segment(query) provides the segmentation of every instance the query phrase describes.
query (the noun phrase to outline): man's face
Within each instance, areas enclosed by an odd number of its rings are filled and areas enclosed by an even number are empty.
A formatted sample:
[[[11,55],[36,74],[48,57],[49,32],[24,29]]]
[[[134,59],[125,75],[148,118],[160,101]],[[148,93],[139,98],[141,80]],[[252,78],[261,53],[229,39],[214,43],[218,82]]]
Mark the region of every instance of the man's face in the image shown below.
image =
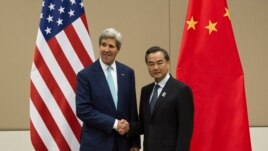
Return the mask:
[[[153,53],[150,53],[147,57],[147,64],[148,70],[150,74],[155,80],[156,82],[160,82],[168,73],[169,71],[169,61],[166,61],[162,52],[157,52]]]
[[[103,62],[108,65],[111,65],[114,61],[118,52],[119,52],[118,48],[116,47],[116,43],[115,39],[109,38],[105,39],[103,39],[100,44],[99,46],[99,50],[100,56]]]

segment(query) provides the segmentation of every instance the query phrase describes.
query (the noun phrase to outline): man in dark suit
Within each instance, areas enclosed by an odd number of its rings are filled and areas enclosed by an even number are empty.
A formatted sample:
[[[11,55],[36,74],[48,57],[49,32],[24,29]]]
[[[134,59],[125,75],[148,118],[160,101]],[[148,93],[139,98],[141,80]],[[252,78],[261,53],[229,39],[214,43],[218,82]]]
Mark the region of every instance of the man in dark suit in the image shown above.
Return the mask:
[[[126,134],[118,133],[119,129],[124,129],[125,125],[123,119],[130,121],[135,121],[138,119],[136,102],[135,81],[134,71],[125,65],[115,60],[121,46],[121,34],[113,28],[108,28],[102,32],[99,38],[99,48],[100,58],[91,65],[78,73],[77,78],[76,103],[76,109],[77,115],[83,122],[81,137],[81,142],[80,151],[132,151],[139,150],[140,146],[140,137],[127,138]]]
[[[190,142],[192,134],[193,128],[193,115],[194,111],[193,102],[193,98],[191,89],[183,83],[173,78],[169,73],[169,69],[170,65],[168,53],[162,48],[156,46],[148,49],[145,56],[145,60],[150,74],[154,79],[156,81],[152,83],[143,87],[141,91],[140,108],[139,121],[130,123],[129,128],[128,136],[130,137],[139,134],[144,134],[144,151],[189,151]]]

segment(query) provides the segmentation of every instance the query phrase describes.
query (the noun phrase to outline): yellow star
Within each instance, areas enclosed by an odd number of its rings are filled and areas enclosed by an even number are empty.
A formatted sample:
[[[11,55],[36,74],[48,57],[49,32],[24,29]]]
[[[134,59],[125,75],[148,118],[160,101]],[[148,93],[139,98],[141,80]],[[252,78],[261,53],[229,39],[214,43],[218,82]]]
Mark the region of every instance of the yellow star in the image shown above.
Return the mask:
[[[230,13],[228,9],[226,8],[225,7],[225,12],[224,17],[228,17],[230,20]]]
[[[204,28],[207,28],[209,30],[209,34],[213,33],[211,32],[213,31],[217,31],[216,27],[217,23],[218,22],[212,23],[211,20],[209,20],[209,25]]]
[[[187,31],[188,30],[192,28],[195,30],[195,25],[199,22],[195,21],[194,20],[192,15],[191,20],[186,21],[186,22],[188,25]]]

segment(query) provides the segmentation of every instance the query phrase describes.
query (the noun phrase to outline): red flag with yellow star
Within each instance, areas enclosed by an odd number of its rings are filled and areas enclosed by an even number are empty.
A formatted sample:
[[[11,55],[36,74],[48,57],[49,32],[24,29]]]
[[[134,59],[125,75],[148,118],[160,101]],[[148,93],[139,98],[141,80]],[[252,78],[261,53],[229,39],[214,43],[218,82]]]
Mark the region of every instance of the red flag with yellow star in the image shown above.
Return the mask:
[[[195,111],[194,116],[194,129],[191,144],[191,151],[251,151],[251,147],[245,94],[244,81],[244,76],[235,41],[231,25],[229,13],[226,0],[189,0],[188,12],[186,18],[184,33],[177,65],[177,79],[183,81],[189,85],[193,90]]]

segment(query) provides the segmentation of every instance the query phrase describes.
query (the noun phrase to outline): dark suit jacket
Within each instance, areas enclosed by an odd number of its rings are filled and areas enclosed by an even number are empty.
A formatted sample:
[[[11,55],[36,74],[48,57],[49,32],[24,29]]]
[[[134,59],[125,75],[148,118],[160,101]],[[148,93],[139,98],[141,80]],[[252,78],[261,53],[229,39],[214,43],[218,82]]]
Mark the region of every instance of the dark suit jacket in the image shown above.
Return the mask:
[[[136,100],[135,83],[134,71],[130,68],[116,61],[118,88],[118,105],[116,110],[108,84],[104,73],[101,67],[99,60],[98,59],[95,63],[79,72],[77,76],[76,104],[76,109],[77,115],[83,122],[81,137],[81,144],[80,151],[112,151],[113,146],[116,138],[118,143],[119,151],[129,151],[129,147],[140,147],[140,142],[139,137],[132,138],[130,139],[125,136],[127,135],[122,136],[117,133],[113,128],[114,123],[115,119],[120,119],[122,118],[128,121],[135,121],[138,119],[137,110]]]
[[[153,113],[151,115],[149,108],[149,100],[154,86],[154,82],[148,85],[143,87],[141,93],[139,122],[134,122],[130,124],[129,137],[134,136],[138,134],[144,134],[144,151],[189,151],[190,142],[192,134],[193,128],[193,114],[194,110],[192,92],[190,88],[181,82],[174,79],[175,78],[170,77],[159,96],[155,105]]]

